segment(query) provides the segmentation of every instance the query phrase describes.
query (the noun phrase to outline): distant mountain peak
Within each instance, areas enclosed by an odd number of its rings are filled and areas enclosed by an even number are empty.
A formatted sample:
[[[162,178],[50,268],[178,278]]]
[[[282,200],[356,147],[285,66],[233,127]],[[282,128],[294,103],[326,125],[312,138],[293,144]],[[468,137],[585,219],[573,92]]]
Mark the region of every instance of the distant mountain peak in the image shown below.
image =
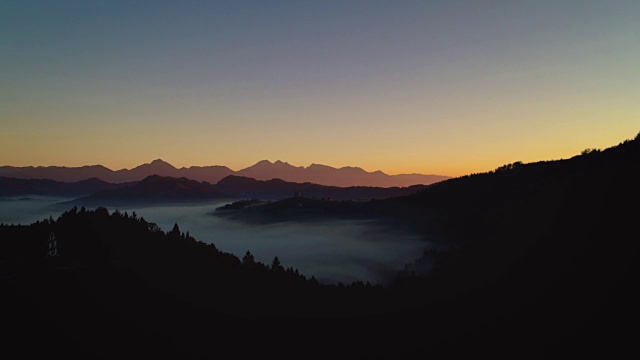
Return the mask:
[[[269,180],[277,178],[287,181],[301,183],[310,182],[330,186],[377,186],[381,187],[404,186],[419,184],[429,184],[449,178],[444,176],[412,174],[408,175],[389,175],[379,171],[369,172],[359,167],[349,166],[338,168],[316,163],[306,166],[297,166],[281,160],[270,161],[266,159],[260,161],[249,167],[235,171],[225,166],[194,166],[177,168],[159,157],[150,162],[142,164],[134,168],[114,171],[100,165],[93,165],[69,168],[63,167],[22,167],[0,166],[0,176],[6,176],[29,179],[48,179],[71,182],[89,179],[95,177],[110,183],[121,183],[139,181],[150,175],[170,176],[179,178],[184,177],[202,182],[215,183],[230,175],[244,176],[260,180]]]
[[[346,167],[341,167],[339,170],[351,172],[355,173],[368,174],[369,174],[368,172],[363,169],[359,167],[349,166],[344,166]]]
[[[302,166],[296,166],[292,165],[287,162],[279,161],[281,160],[277,160],[272,164],[275,166],[282,167],[297,168],[304,169],[304,167]]]
[[[280,160],[276,160],[275,162],[272,162],[268,160],[261,160],[255,164],[245,169],[262,169],[283,168],[301,168],[303,169],[305,167],[296,167],[292,165],[287,162],[284,162]]]
[[[336,169],[327,165],[312,163],[306,168],[309,169]]]
[[[104,181],[101,179],[97,177],[92,177],[87,179],[79,181],[79,183],[90,184],[109,184],[109,183]]]
[[[163,166],[175,168],[171,164],[161,159],[154,159],[150,164],[150,165],[157,166]]]
[[[141,182],[149,181],[153,181],[166,178],[170,178],[168,177],[162,176],[157,174],[153,174],[148,176],[147,176],[140,181]]]
[[[167,162],[161,159],[156,159],[148,163],[144,164],[137,167],[134,169],[141,169],[148,168],[155,169],[152,171],[160,171],[165,170],[170,171],[177,170],[174,166]]]

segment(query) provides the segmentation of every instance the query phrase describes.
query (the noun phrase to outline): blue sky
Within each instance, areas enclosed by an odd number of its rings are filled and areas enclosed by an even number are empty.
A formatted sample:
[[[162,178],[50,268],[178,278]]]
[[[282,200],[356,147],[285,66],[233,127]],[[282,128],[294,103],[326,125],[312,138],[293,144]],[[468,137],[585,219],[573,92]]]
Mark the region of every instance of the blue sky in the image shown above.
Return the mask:
[[[634,136],[640,129],[640,41],[640,2],[631,1],[177,1],[4,1],[0,6],[0,121],[4,129],[0,137],[0,165],[77,165],[101,163],[117,170],[162,158],[178,166],[222,164],[237,169],[264,159],[287,161],[297,166],[319,163],[335,166],[351,165],[391,173],[421,172],[454,175],[490,170],[505,163],[571,157],[587,147],[607,147]]]

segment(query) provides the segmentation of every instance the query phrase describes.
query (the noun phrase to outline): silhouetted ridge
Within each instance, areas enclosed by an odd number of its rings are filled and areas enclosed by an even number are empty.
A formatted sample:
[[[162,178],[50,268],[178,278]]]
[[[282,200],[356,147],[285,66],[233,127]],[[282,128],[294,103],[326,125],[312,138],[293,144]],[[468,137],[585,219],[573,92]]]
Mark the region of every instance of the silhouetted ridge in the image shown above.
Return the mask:
[[[425,296],[418,288],[428,285],[431,292],[458,309],[467,308],[460,315],[468,321],[491,321],[494,326],[482,330],[485,338],[507,337],[513,346],[521,348],[526,345],[547,349],[558,347],[563,349],[580,348],[587,341],[604,345],[598,348],[607,351],[628,337],[626,330],[616,325],[616,318],[628,316],[638,320],[638,312],[634,310],[639,295],[631,293],[640,258],[639,242],[633,240],[636,211],[629,207],[640,200],[640,136],[608,149],[589,151],[566,160],[544,161],[527,164],[517,162],[499,167],[493,171],[454,179],[435,184],[414,195],[375,202],[376,209],[393,213],[402,218],[410,218],[416,228],[457,244],[457,250],[450,254],[427,280],[411,279],[396,285],[415,295]],[[544,329],[544,333],[536,333],[536,345],[499,329],[511,329],[529,333],[534,329]],[[462,301],[461,296],[469,297],[470,301]]]
[[[324,198],[338,200],[345,200],[380,199],[404,195],[416,192],[425,187],[420,185],[403,188],[395,187],[391,188],[373,187],[344,187],[326,186],[307,182],[303,183],[290,182],[277,178],[266,180],[258,180],[251,178],[231,175],[218,182],[215,186],[220,192],[245,198],[256,198],[266,200],[278,200],[290,197],[296,194],[307,197]]]
[[[75,200],[74,203],[81,204],[96,204],[100,205],[109,204],[145,203],[150,202],[156,203],[169,202],[201,201],[220,198],[226,198],[231,197],[218,191],[215,186],[206,182],[200,182],[184,178],[165,177],[156,175],[151,175],[136,184],[112,190],[106,190]]]
[[[243,185],[253,185],[259,182],[258,181],[258,180],[251,178],[243,176],[231,175],[228,176],[220,180],[216,185],[222,186]]]
[[[135,214],[123,213],[117,210],[111,213],[104,207],[88,210],[74,207],[56,219],[46,219],[27,226],[0,226],[0,259],[3,265],[24,262],[33,267],[21,267],[19,271],[47,276],[38,280],[37,286],[47,286],[46,279],[57,278],[64,281],[78,282],[78,288],[55,289],[55,283],[50,283],[52,295],[70,298],[92,289],[102,293],[104,284],[97,279],[123,277],[127,284],[122,288],[115,286],[117,291],[127,291],[126,286],[136,287],[135,292],[144,291],[135,278],[162,289],[172,296],[197,306],[208,316],[226,314],[241,317],[294,315],[308,317],[342,313],[338,308],[326,308],[332,305],[331,292],[335,285],[321,285],[312,277],[308,279],[297,270],[280,263],[277,255],[271,265],[258,262],[248,250],[242,260],[235,255],[218,250],[215,245],[201,242],[182,231],[176,223],[171,231],[165,231]],[[355,306],[342,315],[352,315],[376,309],[349,301],[339,306]],[[355,282],[351,284],[338,284],[342,289],[349,288],[369,289],[372,296],[375,287]],[[318,296],[325,301],[325,309],[309,308],[310,303],[316,304]],[[268,298],[256,302],[256,296],[274,291]],[[107,305],[106,311],[114,309]],[[47,273],[38,273],[46,268]],[[158,180],[154,176],[150,181]]]
[[[86,195],[105,190],[119,188],[127,184],[113,184],[105,182],[97,178],[93,178],[76,182],[61,182],[45,179],[21,179],[6,177],[0,177],[0,196],[40,195],[61,196],[75,196]]]
[[[77,182],[79,184],[84,184],[88,185],[90,184],[97,185],[101,185],[105,186],[109,184],[111,184],[96,177],[93,177],[91,178]]]
[[[157,171],[161,174],[168,171],[172,172],[177,170],[174,166],[160,159],[156,159],[151,162],[152,163],[142,165],[136,168],[149,167],[153,171]],[[156,175],[158,174],[153,174]]]
[[[425,185],[451,178],[447,176],[414,174],[410,175],[388,175],[380,171],[369,172],[357,167],[345,167],[338,169],[324,165],[313,164],[306,168],[302,166],[294,166],[286,162],[278,160],[273,163],[267,160],[262,160],[253,165],[238,171],[234,171],[224,166],[195,166],[178,168],[160,159],[156,159],[148,163],[143,164],[133,168],[114,171],[100,165],[77,167],[79,168],[53,166],[47,167],[22,167],[0,166],[0,176],[28,179],[50,179],[58,181],[73,182],[95,177],[111,183],[118,183],[140,181],[146,177],[152,175],[175,177],[184,177],[194,180],[215,183],[227,176],[234,175],[249,177],[261,180],[267,180],[278,178],[291,182],[307,182],[330,186],[346,187],[351,186],[404,187],[419,184]]]
[[[636,240],[640,194],[640,136],[605,150],[590,150],[571,159],[524,164],[516,162],[486,173],[471,175],[435,184],[414,195],[361,203],[370,213],[392,223],[408,224],[422,235],[451,246],[424,251],[416,262],[438,260],[427,276],[408,266],[390,287],[383,289],[360,283],[323,286],[281,263],[276,256],[270,265],[258,262],[248,250],[241,259],[218,250],[214,245],[198,242],[177,225],[167,232],[133,214],[74,208],[58,217],[25,226],[0,226],[0,266],[5,314],[2,325],[9,330],[7,343],[24,352],[37,345],[46,349],[61,349],[80,358],[121,358],[123,353],[181,358],[210,357],[230,348],[239,349],[241,358],[273,353],[279,358],[413,358],[416,354],[489,353],[603,355],[617,358],[634,352],[636,335],[632,325],[639,322],[637,280],[640,264],[640,242]],[[272,208],[310,207],[330,202],[302,196],[271,203]]]

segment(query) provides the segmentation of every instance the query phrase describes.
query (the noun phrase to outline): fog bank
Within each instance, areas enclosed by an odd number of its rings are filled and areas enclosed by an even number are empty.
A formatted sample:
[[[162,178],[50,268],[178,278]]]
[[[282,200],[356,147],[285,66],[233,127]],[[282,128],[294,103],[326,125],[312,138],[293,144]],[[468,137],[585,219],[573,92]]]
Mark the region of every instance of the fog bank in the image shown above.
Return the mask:
[[[384,284],[408,263],[416,259],[429,244],[417,235],[392,231],[370,222],[337,220],[309,223],[281,223],[266,225],[250,225],[207,214],[228,201],[216,201],[212,203],[192,205],[160,205],[140,207],[124,207],[119,210],[130,214],[134,212],[148,221],[156,223],[164,231],[170,231],[177,222],[182,231],[205,243],[213,243],[220,251],[230,252],[241,258],[248,249],[258,261],[269,264],[277,255],[284,266],[296,268],[307,277],[315,276],[321,283],[330,283],[359,281]],[[56,203],[70,199],[32,196],[28,197],[0,199],[0,222],[7,224],[28,224],[51,216],[55,219],[70,206]],[[116,208],[108,208],[111,213]]]

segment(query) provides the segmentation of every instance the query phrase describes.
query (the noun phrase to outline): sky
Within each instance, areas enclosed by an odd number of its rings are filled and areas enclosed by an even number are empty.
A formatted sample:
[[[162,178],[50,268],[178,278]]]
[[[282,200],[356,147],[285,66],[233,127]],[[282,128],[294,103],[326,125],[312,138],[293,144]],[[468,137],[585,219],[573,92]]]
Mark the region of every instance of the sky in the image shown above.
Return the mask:
[[[101,164],[115,170],[133,167],[160,158],[176,166],[225,165],[236,171],[262,160],[282,160],[294,165],[359,166],[369,171],[381,170],[389,174],[416,173],[456,176],[488,171],[505,164],[569,158],[588,148],[607,148],[634,137],[640,130],[640,1],[516,1],[331,1],[188,1],[64,1],[3,0],[0,5],[0,165],[25,166],[75,166]]]

